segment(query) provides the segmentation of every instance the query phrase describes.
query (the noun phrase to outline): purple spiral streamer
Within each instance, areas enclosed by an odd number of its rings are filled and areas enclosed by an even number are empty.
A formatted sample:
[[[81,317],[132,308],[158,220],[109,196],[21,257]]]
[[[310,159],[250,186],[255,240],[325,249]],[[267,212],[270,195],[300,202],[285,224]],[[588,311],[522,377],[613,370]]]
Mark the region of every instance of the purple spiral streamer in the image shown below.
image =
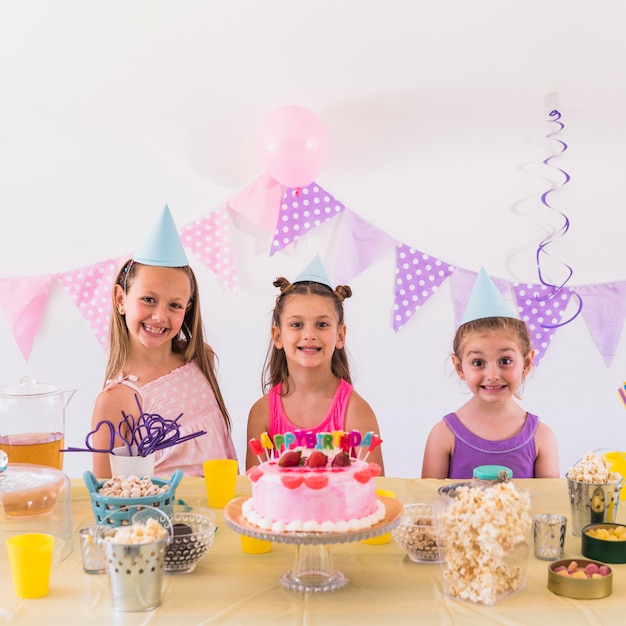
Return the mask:
[[[544,238],[537,247],[536,260],[539,279],[542,285],[549,288],[545,296],[541,296],[537,293],[533,295],[537,301],[549,300],[557,296],[573,275],[572,267],[564,263],[560,263],[566,268],[567,276],[563,282],[559,284],[549,283],[544,279],[541,264],[542,255],[552,257],[546,248],[559,237],[564,236],[569,229],[570,222],[566,214],[552,207],[548,201],[548,196],[556,189],[552,187],[541,195],[541,202],[549,209],[559,214],[563,219],[563,224],[556,234]],[[554,168],[564,176],[564,181],[560,186],[566,185],[571,178],[566,171],[555,166],[550,163],[552,159],[566,151],[568,147],[566,142],[553,137],[564,129],[564,124],[560,121],[561,115],[558,110],[553,110],[549,113],[552,122],[558,125],[558,130],[548,134],[547,138],[557,142],[561,146],[560,150],[543,161],[544,165]],[[572,295],[578,299],[578,307],[574,315],[567,320],[553,325],[541,324],[545,328],[555,328],[566,325],[575,319],[580,313],[582,309],[582,298],[573,290]]]

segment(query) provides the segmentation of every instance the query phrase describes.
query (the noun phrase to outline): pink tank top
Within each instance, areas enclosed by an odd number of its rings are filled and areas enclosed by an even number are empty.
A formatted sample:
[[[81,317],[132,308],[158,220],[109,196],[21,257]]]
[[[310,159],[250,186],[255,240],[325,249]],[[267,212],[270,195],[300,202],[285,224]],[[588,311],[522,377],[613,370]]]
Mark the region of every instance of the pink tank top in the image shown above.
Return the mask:
[[[336,431],[345,429],[345,419],[351,393],[353,389],[352,385],[341,378],[327,416],[317,426],[307,431],[315,433]],[[275,434],[282,434],[286,432],[292,432],[302,429],[289,421],[284,409],[281,396],[282,383],[281,382],[269,391],[268,397],[269,407],[269,434],[272,439]]]
[[[144,413],[148,414],[155,413],[167,419],[175,419],[182,413],[179,423],[181,436],[203,430],[207,433],[184,442],[156,452],[155,477],[169,477],[175,469],[181,469],[187,476],[203,476],[202,463],[206,460],[220,458],[237,459],[235,448],[209,382],[196,364],[191,362],[173,370],[169,373],[140,387],[132,382],[137,377],[129,376],[111,382],[126,385],[137,392]]]

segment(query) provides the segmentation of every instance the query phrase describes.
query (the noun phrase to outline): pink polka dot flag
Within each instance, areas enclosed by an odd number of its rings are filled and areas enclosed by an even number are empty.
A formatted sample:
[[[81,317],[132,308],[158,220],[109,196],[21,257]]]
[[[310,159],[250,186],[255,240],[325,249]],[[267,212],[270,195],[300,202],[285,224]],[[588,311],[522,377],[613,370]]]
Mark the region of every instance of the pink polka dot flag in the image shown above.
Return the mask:
[[[75,270],[70,270],[56,275],[56,277],[86,320],[97,340],[103,348],[108,349],[108,340],[111,302],[111,292],[114,280],[124,261],[131,257],[130,255],[109,260]]]
[[[513,289],[520,317],[526,324],[528,328],[532,345],[536,352],[534,364],[538,365],[545,353],[554,334],[562,319],[573,293],[572,289],[565,287],[557,291],[553,297],[547,299],[547,297],[554,288],[541,284],[525,284],[513,283]]]
[[[404,244],[398,244],[396,248],[395,289],[393,313],[393,326],[394,332],[398,332],[421,306],[434,294],[441,285],[451,274],[455,268],[440,260],[412,248]]]
[[[309,231],[319,226],[326,221],[344,211],[345,206],[314,182],[301,189],[287,188],[283,196],[279,213],[275,232],[270,251],[270,256],[283,249]]]
[[[183,245],[188,249],[210,269],[214,272],[227,287],[234,291],[237,286],[237,277],[233,252],[230,240],[228,212],[226,206],[222,205],[204,217],[197,220],[182,229],[180,234]]]

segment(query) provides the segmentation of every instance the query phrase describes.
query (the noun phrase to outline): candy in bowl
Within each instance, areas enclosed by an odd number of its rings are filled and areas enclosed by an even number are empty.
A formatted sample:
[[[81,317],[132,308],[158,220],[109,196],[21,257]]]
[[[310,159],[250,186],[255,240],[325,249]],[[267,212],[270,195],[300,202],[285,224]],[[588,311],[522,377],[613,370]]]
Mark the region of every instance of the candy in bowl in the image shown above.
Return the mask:
[[[416,503],[412,504],[405,504],[399,524],[392,531],[392,535],[397,544],[406,552],[410,560],[420,563],[436,563],[440,562],[440,556],[431,505],[423,503]]]
[[[174,511],[170,517],[173,532],[173,536],[166,549],[164,569],[166,573],[189,573],[195,570],[197,564],[207,553],[212,545],[216,529],[213,519],[208,511],[204,515],[193,510],[189,512],[183,511]]]

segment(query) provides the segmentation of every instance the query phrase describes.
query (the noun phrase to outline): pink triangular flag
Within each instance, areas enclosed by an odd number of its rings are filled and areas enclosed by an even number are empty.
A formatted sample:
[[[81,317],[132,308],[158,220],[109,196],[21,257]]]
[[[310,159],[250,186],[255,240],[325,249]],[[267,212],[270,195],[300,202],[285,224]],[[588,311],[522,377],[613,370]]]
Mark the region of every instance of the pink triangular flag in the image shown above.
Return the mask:
[[[554,290],[549,286],[543,285],[514,283],[513,288],[520,317],[527,324],[532,346],[537,351],[534,362],[537,366],[545,355],[552,338],[560,324],[573,293],[571,288],[564,287],[555,292],[554,296],[550,298],[546,297]]]
[[[338,253],[335,260],[334,279],[334,284],[347,284],[387,251],[392,249],[398,242],[383,231],[346,208],[342,215],[338,235]]]
[[[227,202],[229,208],[246,219],[265,232],[271,234],[275,232],[278,215],[285,188],[266,172]]]
[[[15,339],[26,362],[30,358],[35,336],[41,321],[48,297],[52,279],[52,275],[42,275],[16,278],[6,278],[0,279],[0,304],[7,317]]]
[[[410,247],[404,244],[398,244],[396,248],[395,288],[393,320],[393,328],[396,333],[413,315],[437,290],[443,282],[448,278],[455,268],[442,261]]]
[[[617,282],[575,287],[576,292],[583,300],[582,316],[585,320],[594,341],[606,365],[610,368],[623,330],[626,314],[626,280]]]
[[[458,328],[478,275],[479,273],[457,267],[451,277],[451,282],[454,316],[454,322],[455,328]],[[512,283],[504,279],[490,277],[505,299],[510,297]]]
[[[111,259],[75,270],[70,270],[57,274],[56,277],[81,313],[98,341],[103,348],[108,349],[108,342],[111,302],[111,296],[114,280],[123,263],[129,256]]]
[[[274,236],[271,246],[270,256],[284,248],[305,234],[343,211],[345,206],[322,188],[314,182],[308,186],[300,189],[287,188],[283,196]]]
[[[181,239],[184,245],[208,267],[214,272],[227,287],[234,291],[237,285],[237,278],[234,257],[229,235],[229,223],[228,212],[225,205],[221,205],[206,217],[198,219],[182,229],[181,234]]]

